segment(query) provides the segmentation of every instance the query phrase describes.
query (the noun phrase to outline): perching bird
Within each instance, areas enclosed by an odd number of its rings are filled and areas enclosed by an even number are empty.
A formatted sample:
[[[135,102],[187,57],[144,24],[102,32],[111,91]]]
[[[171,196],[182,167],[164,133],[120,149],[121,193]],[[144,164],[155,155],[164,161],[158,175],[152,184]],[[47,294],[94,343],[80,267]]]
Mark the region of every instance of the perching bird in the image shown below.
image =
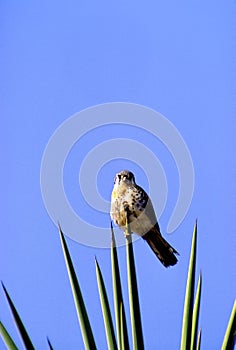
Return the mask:
[[[130,225],[130,231],[139,235],[147,242],[162,264],[166,267],[175,265],[178,261],[175,255],[179,253],[161,236],[160,230],[153,207],[152,203],[147,194],[142,188],[135,183],[135,179],[133,173],[126,170],[124,170],[116,174],[114,181],[114,186],[111,199],[111,209],[110,214],[112,219],[121,229],[125,230],[127,217]]]

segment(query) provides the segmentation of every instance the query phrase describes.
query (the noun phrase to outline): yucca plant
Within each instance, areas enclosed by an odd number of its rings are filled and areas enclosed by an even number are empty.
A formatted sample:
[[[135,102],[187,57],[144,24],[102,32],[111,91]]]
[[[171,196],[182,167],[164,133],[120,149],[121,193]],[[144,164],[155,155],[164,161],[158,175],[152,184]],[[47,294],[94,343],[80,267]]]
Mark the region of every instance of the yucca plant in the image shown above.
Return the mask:
[[[129,343],[127,323],[128,319],[124,308],[123,295],[121,286],[119,265],[114,233],[111,225],[111,255],[112,275],[113,293],[115,317],[115,326],[113,323],[111,315],[111,309],[101,269],[97,260],[95,258],[95,263],[98,287],[105,328],[108,350],[129,350],[131,347]],[[196,293],[194,300],[196,260],[197,236],[197,222],[194,227],[186,288],[183,316],[181,344],[180,350],[199,350],[201,345],[201,330],[198,325],[201,296],[202,277],[200,272]],[[126,248],[129,302],[129,306],[130,320],[132,332],[132,349],[137,350],[144,350],[144,346],[140,307],[134,255],[133,250],[132,237],[128,223],[127,223],[125,235],[126,235]],[[97,348],[81,290],[73,265],[64,235],[60,227],[59,228],[60,238],[75,304],[85,349],[88,350]],[[23,323],[5,286],[2,284],[4,292],[11,310],[16,326],[26,349],[32,350],[34,347]],[[221,350],[232,350],[235,342],[236,320],[236,303],[235,301],[225,334]],[[15,350],[18,349],[12,338],[2,323],[0,321],[0,333],[8,349]],[[51,342],[47,339],[49,349],[53,349]]]
[[[197,221],[194,227],[189,265],[187,282],[186,286],[186,290],[184,307],[182,327],[181,350],[189,349],[192,350],[196,349],[197,339],[198,324],[200,304],[201,291],[202,277],[200,272],[198,282],[197,292],[194,304],[194,293],[195,279],[196,261],[197,239]],[[199,336],[198,346],[200,347],[200,338]]]

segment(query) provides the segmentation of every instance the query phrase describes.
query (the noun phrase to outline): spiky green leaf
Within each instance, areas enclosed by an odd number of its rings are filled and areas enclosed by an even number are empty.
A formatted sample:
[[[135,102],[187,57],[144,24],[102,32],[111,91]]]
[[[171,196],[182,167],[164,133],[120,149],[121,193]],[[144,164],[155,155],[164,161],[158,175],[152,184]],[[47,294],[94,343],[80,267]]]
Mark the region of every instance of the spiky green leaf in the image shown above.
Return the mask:
[[[235,301],[233,306],[231,314],[227,327],[223,342],[221,350],[233,350],[236,342],[236,301]]]
[[[16,350],[18,349],[14,342],[12,338],[0,320],[0,333],[2,337],[2,338],[6,345],[8,349],[9,350]]]
[[[76,308],[79,321],[82,335],[84,344],[86,350],[95,350],[96,348],[95,342],[87,312],[81,291],[80,287],[73,265],[69,252],[63,233],[59,226],[60,237],[63,251],[65,260],[70,281],[72,291]]]
[[[197,339],[196,350],[200,350],[201,344],[201,339],[202,329],[200,329],[198,335]]]
[[[200,309],[201,291],[202,281],[202,277],[201,273],[200,273],[198,281],[197,290],[194,305],[193,312],[192,325],[191,344],[191,350],[195,350],[196,349],[197,339],[198,329],[199,313]]]
[[[183,318],[182,325],[181,350],[189,350],[191,345],[192,320],[193,307],[194,295],[195,270],[196,268],[196,254],[197,232],[197,223],[196,221],[194,228],[194,232],[193,232],[191,252],[190,257],[188,273],[186,288],[184,308]]]
[[[15,323],[20,334],[22,340],[27,350],[34,350],[34,347],[28,334],[19,315],[9,294],[6,288],[2,282],[2,286],[5,294],[13,316]]]
[[[116,342],[114,329],[113,325],[112,320],[109,304],[105,286],[101,270],[97,261],[95,259],[97,280],[100,298],[103,316],[106,333],[107,342],[109,350],[117,350],[117,346]]]
[[[48,345],[50,350],[53,350],[53,347],[48,337],[47,339]]]
[[[121,301],[120,306],[120,322],[121,336],[121,340],[120,349],[122,350],[126,350],[126,341],[124,331],[124,321],[123,316],[124,314],[123,305]]]
[[[144,350],[143,332],[142,329],[141,317],[139,299],[137,281],[135,265],[134,255],[133,251],[132,238],[130,227],[127,219],[126,232],[126,246],[127,266],[128,284],[129,296],[130,312],[132,329],[132,333],[133,349],[136,350]]]
[[[118,344],[118,348],[121,349],[129,350],[128,334],[127,327],[125,312],[124,308],[122,307],[123,303],[123,298],[121,285],[120,274],[118,259],[116,245],[113,228],[111,222],[111,258],[112,270],[113,292],[114,305],[116,321],[116,325]],[[122,322],[120,321],[122,316]]]

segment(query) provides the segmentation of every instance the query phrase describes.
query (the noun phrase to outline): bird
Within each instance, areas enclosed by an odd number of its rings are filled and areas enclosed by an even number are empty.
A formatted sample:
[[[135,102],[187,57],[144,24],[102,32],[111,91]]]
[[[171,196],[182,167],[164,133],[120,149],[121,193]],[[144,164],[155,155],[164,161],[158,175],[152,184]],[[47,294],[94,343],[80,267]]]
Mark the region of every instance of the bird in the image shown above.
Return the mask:
[[[111,197],[111,204],[110,215],[113,222],[121,228],[125,232],[128,220],[131,232],[141,236],[146,241],[162,264],[166,267],[175,265],[178,261],[176,255],[180,254],[165,240],[161,234],[160,229],[152,203],[148,195],[143,188],[136,184],[134,174],[130,171],[126,170],[122,170],[115,175],[114,181],[114,185]]]

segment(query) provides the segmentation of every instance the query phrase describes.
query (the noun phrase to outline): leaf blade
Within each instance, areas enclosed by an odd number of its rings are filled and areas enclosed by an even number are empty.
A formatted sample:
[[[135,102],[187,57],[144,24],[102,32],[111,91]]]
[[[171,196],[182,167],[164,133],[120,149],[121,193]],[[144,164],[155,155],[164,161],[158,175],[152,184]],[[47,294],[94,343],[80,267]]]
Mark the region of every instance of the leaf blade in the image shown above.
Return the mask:
[[[112,320],[109,304],[106,290],[105,285],[101,271],[100,267],[97,261],[98,260],[95,260],[96,268],[97,282],[99,291],[100,299],[102,310],[105,328],[108,347],[109,350],[117,350],[117,346],[116,342],[114,329],[113,325]]]
[[[198,325],[200,308],[201,295],[202,281],[202,274],[200,273],[198,281],[197,289],[196,294],[193,311],[192,324],[191,344],[191,350],[193,350],[196,348],[197,340]]]
[[[0,333],[2,337],[2,338],[6,345],[9,350],[18,350],[18,349],[15,343],[10,335],[0,320]]]
[[[14,319],[15,323],[20,334],[22,340],[27,350],[34,350],[34,347],[29,336],[21,319],[7,290],[2,281],[2,286],[7,299],[9,305]]]
[[[202,329],[200,329],[198,335],[196,347],[196,350],[200,350],[201,342]]]
[[[53,350],[53,347],[49,339],[50,338],[47,338],[47,342],[50,350]]]
[[[133,250],[132,239],[130,228],[127,219],[126,232],[126,247],[127,265],[128,283],[129,297],[130,311],[132,331],[133,350],[144,350],[143,332],[142,329],[141,316],[139,300],[137,281],[134,256]]]
[[[73,296],[74,297],[74,301],[76,308],[83,340],[84,344],[86,350],[96,350],[96,346],[90,323],[85,305],[80,287],[73,265],[69,252],[65,239],[65,238],[60,226],[59,225],[59,230],[61,242],[62,247],[66,264],[69,277]]]
[[[123,298],[121,285],[120,274],[118,259],[115,238],[112,223],[111,224],[111,259],[112,271],[113,293],[114,307],[115,311],[116,323],[116,327],[118,343],[118,348],[120,349],[124,348],[124,349],[128,350],[130,349],[129,345],[128,336],[127,324],[126,320],[125,311],[123,305]],[[122,322],[121,320],[122,317]]]
[[[226,330],[222,346],[221,350],[229,350],[233,349],[236,342],[236,300],[235,300],[230,317]]]
[[[121,337],[121,341],[120,348],[121,350],[125,350],[127,349],[126,346],[124,332],[124,326],[123,321],[124,323],[123,314],[124,316],[123,307],[122,301],[120,304],[120,321]]]
[[[197,233],[197,220],[194,227],[191,249],[189,264],[188,274],[186,288],[184,307],[182,326],[181,346],[180,348],[181,350],[185,350],[190,349],[191,343],[192,321],[193,304],[194,296],[195,268],[196,270],[196,253]]]

